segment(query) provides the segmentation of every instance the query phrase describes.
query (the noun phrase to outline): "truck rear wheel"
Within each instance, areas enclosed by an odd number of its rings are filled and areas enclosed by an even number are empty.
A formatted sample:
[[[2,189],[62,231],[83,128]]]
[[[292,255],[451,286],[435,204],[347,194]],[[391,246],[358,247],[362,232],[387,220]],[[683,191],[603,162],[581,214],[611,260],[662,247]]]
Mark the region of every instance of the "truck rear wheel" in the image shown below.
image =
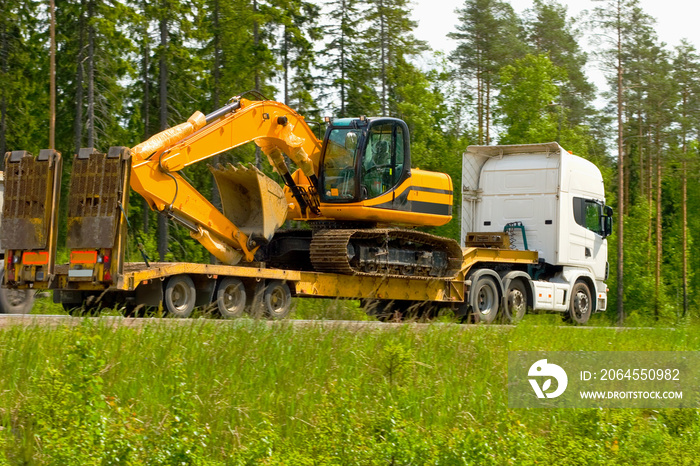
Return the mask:
[[[236,278],[228,277],[223,279],[219,285],[216,302],[218,310],[222,317],[227,318],[236,318],[241,316],[245,311],[247,299],[245,288],[242,282]]]
[[[196,290],[192,279],[187,275],[176,275],[169,279],[165,288],[164,295],[164,306],[166,311],[173,316],[179,318],[188,318],[194,309],[196,298]]]
[[[499,295],[499,288],[494,278],[488,275],[482,275],[472,284],[469,295],[470,303],[475,322],[489,324],[495,321],[498,314],[500,300]]]
[[[263,307],[265,315],[270,318],[277,320],[285,318],[289,313],[291,309],[291,293],[289,287],[285,282],[278,280],[273,280],[266,285],[263,297]]]
[[[572,289],[568,313],[564,315],[565,320],[578,325],[582,325],[587,323],[593,310],[592,307],[591,292],[587,284],[582,281],[577,281]]]
[[[11,314],[26,314],[31,311],[34,301],[34,294],[32,290],[21,290],[4,288],[0,288],[0,313]],[[1,267],[0,270],[0,284],[2,282],[4,271]]]

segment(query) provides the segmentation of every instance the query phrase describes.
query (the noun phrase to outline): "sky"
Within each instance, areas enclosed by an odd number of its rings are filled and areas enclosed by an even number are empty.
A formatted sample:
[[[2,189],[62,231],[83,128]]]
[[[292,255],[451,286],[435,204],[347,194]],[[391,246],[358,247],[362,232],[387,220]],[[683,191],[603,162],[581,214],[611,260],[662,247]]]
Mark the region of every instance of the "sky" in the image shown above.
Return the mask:
[[[640,0],[640,5],[645,12],[657,20],[656,26],[658,38],[670,46],[679,45],[681,38],[686,38],[700,51],[700,28],[697,21],[700,16],[700,2],[684,0]],[[455,46],[446,38],[447,33],[455,31],[455,25],[457,21],[457,14],[453,11],[463,6],[465,0],[413,0],[413,19],[418,21],[418,27],[415,32],[417,38],[427,41],[434,50],[449,52]],[[558,2],[568,7],[569,16],[578,16],[584,9],[592,10],[598,3],[590,0],[558,0]],[[510,3],[519,15],[532,6],[533,2],[529,0],[510,0]]]

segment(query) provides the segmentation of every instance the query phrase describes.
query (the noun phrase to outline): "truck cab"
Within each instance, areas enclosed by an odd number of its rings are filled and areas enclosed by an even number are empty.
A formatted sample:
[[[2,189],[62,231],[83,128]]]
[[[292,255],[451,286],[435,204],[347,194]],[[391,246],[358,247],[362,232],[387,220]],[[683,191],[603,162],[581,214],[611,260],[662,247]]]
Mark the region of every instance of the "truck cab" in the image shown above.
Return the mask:
[[[572,154],[554,142],[543,144],[492,146],[469,146],[463,163],[463,199],[462,238],[469,232],[483,232],[504,231],[509,232],[512,248],[538,251],[540,266],[533,274],[535,290],[536,299],[532,306],[562,311],[567,309],[571,290],[577,282],[584,282],[589,287],[594,311],[603,311],[607,304],[607,291],[605,283],[608,273],[606,237],[612,233],[612,209],[606,206],[603,179],[600,170],[591,162]]]

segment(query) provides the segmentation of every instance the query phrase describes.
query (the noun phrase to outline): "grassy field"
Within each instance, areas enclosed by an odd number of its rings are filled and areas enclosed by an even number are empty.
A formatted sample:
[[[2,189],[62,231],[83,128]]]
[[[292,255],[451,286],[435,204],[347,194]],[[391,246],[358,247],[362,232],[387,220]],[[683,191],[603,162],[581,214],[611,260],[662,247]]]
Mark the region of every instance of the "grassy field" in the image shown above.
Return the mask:
[[[694,326],[665,329],[564,328],[525,322],[515,328],[442,324],[353,329],[335,326],[276,324],[246,320],[228,322],[200,319],[178,322],[156,320],[139,329],[86,319],[78,325],[50,328],[35,325],[10,327],[0,331],[0,464],[241,464],[336,465],[437,464],[698,464],[700,453],[700,417],[697,410],[575,410],[508,410],[506,384],[508,350],[700,350],[700,329]]]

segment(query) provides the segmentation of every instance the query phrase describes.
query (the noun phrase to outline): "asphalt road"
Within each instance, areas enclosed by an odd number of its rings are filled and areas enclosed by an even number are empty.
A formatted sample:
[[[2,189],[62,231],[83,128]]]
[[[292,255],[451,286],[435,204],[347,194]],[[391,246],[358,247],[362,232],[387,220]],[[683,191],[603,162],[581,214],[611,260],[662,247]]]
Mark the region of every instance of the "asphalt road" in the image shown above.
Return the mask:
[[[68,315],[22,315],[0,314],[0,329],[19,325],[70,326],[79,324],[83,319],[96,320],[116,326],[139,327],[150,325],[189,325],[202,322],[219,325],[247,325],[256,321],[247,318],[230,320],[220,319],[185,319],[163,318],[131,318],[115,316],[85,317],[75,317]],[[425,328],[431,326],[446,326],[457,327],[466,331],[475,329],[483,325],[447,323],[387,322],[367,321],[329,320],[307,320],[287,319],[279,321],[263,320],[267,325],[291,325],[297,327],[319,326],[324,327],[341,327],[349,329],[384,328],[397,327],[407,325],[417,328]],[[583,330],[600,329],[613,329],[619,331],[649,329],[661,329],[652,327],[612,327],[578,326],[563,325],[554,328],[574,328]],[[506,330],[514,327],[514,325],[492,325],[487,326],[496,330]],[[667,330],[676,330],[673,328],[663,328]]]

